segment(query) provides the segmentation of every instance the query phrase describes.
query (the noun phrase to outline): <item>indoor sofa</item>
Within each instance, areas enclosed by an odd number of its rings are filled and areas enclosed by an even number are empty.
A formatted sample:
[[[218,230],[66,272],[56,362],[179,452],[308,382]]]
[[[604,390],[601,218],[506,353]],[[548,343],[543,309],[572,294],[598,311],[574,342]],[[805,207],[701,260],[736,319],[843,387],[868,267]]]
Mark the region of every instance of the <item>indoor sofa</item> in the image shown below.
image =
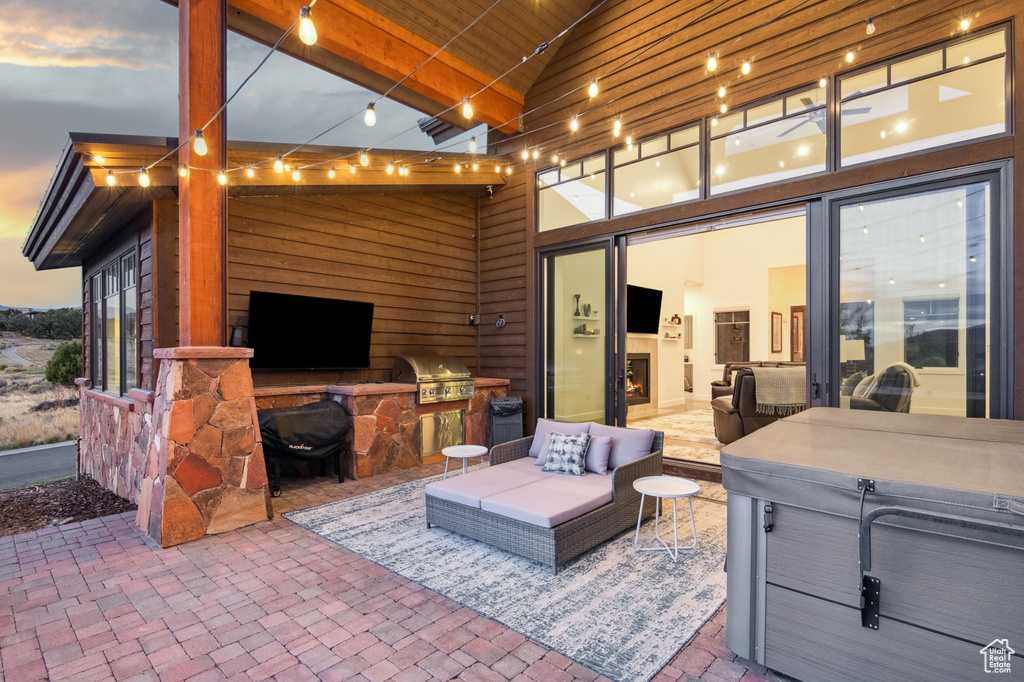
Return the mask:
[[[736,373],[734,381],[734,392],[712,400],[713,420],[716,438],[724,444],[729,444],[796,411],[804,409],[806,402],[798,407],[780,410],[759,410],[757,395],[756,372],[759,368],[744,367]],[[793,382],[797,390],[803,392],[806,382],[805,373],[786,370],[799,366],[789,365],[781,368],[769,367],[762,370],[766,372],[785,372],[788,376],[788,381]]]
[[[805,362],[777,361],[769,360],[771,361],[746,361],[728,362],[724,364],[723,378],[720,380],[715,380],[711,382],[711,394],[712,400],[724,396],[732,395],[734,390],[734,377],[735,373],[744,368],[763,367],[795,367],[806,366]]]
[[[565,423],[540,419],[534,436],[493,446],[488,468],[426,484],[426,525],[441,527],[550,566],[555,573],[558,567],[636,524],[642,496],[631,485],[638,478],[662,474],[663,432],[620,428],[588,423]],[[567,434],[571,436],[591,434],[584,475],[545,471],[541,465],[553,434]],[[645,505],[645,516],[653,514],[654,504]]]

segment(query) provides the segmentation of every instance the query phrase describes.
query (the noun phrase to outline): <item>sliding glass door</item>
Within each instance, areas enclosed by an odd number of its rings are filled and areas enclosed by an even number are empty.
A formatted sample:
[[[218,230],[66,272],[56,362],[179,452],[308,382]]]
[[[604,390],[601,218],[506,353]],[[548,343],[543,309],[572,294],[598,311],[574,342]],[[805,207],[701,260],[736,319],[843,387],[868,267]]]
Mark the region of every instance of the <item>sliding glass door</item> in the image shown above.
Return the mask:
[[[613,314],[613,283],[612,256],[614,249],[610,241],[596,245],[542,254],[540,263],[541,281],[539,300],[542,313],[541,350],[543,417],[569,421],[595,421],[601,423],[614,423],[613,370],[612,364],[615,334],[615,318]]]

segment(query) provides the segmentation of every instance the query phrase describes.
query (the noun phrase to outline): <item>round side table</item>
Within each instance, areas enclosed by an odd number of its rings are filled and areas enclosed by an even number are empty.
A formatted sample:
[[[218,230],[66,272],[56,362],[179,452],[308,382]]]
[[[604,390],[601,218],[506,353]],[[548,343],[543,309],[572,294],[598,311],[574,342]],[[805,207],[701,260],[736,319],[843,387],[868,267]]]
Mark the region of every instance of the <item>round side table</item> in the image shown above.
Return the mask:
[[[689,550],[695,548],[697,540],[691,497],[700,491],[700,486],[691,480],[670,476],[651,476],[637,479],[633,483],[633,488],[642,494],[634,545],[637,551],[656,551],[665,549],[674,560],[678,561],[679,550]],[[639,547],[639,531],[643,515],[643,507],[646,495],[655,497],[655,537],[661,546]],[[676,500],[680,498],[686,498],[689,506],[693,542],[689,546],[679,547]],[[671,498],[673,505],[674,551],[659,535],[659,521],[661,513],[661,500]]]
[[[473,445],[457,445],[443,448],[442,453],[446,458],[443,480],[446,479],[448,471],[448,465],[451,458],[457,458],[462,460],[462,473],[465,474],[468,470],[468,458],[480,457],[483,465],[483,458],[488,455],[488,450],[485,446]]]

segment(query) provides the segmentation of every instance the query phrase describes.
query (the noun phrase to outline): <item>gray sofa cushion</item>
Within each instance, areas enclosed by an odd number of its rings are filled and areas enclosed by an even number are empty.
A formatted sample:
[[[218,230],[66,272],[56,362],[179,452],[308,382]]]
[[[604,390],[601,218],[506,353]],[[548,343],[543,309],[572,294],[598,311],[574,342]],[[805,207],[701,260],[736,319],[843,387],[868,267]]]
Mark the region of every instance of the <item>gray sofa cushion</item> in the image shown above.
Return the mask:
[[[654,437],[654,431],[649,429],[630,429],[596,424],[592,424],[589,431],[592,436],[608,436],[612,438],[612,444],[608,468],[613,469],[624,464],[637,460],[649,454]]]
[[[586,454],[585,463],[585,467],[586,471],[598,474],[603,476],[607,474],[608,464],[610,455],[612,439],[607,436],[591,436],[590,443]]]
[[[612,477],[586,476],[578,477],[555,474],[545,474],[546,478],[517,488],[488,496],[481,501],[480,509],[546,528],[551,528],[602,506],[612,501]],[[499,465],[496,470],[507,465]]]
[[[425,487],[426,494],[453,502],[479,508],[482,499],[493,494],[512,490],[552,475],[544,473],[533,465],[533,459],[523,458],[495,466],[482,469],[465,476],[461,475],[429,483]]]
[[[532,443],[529,452],[529,456],[535,458],[539,456],[547,441],[546,437],[548,433],[554,432],[569,435],[577,435],[590,432],[591,422],[576,423],[562,422],[558,422],[541,418],[538,420]]]

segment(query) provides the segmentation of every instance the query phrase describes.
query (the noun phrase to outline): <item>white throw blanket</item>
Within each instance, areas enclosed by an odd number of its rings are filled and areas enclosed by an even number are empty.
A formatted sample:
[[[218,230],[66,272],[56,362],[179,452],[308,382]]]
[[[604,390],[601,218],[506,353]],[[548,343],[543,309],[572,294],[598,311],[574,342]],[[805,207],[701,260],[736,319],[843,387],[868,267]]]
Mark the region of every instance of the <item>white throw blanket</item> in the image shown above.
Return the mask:
[[[802,411],[806,406],[806,369],[802,367],[784,367],[780,368],[762,367],[753,367],[752,371],[755,379],[755,399],[757,412],[762,414],[788,416]]]

